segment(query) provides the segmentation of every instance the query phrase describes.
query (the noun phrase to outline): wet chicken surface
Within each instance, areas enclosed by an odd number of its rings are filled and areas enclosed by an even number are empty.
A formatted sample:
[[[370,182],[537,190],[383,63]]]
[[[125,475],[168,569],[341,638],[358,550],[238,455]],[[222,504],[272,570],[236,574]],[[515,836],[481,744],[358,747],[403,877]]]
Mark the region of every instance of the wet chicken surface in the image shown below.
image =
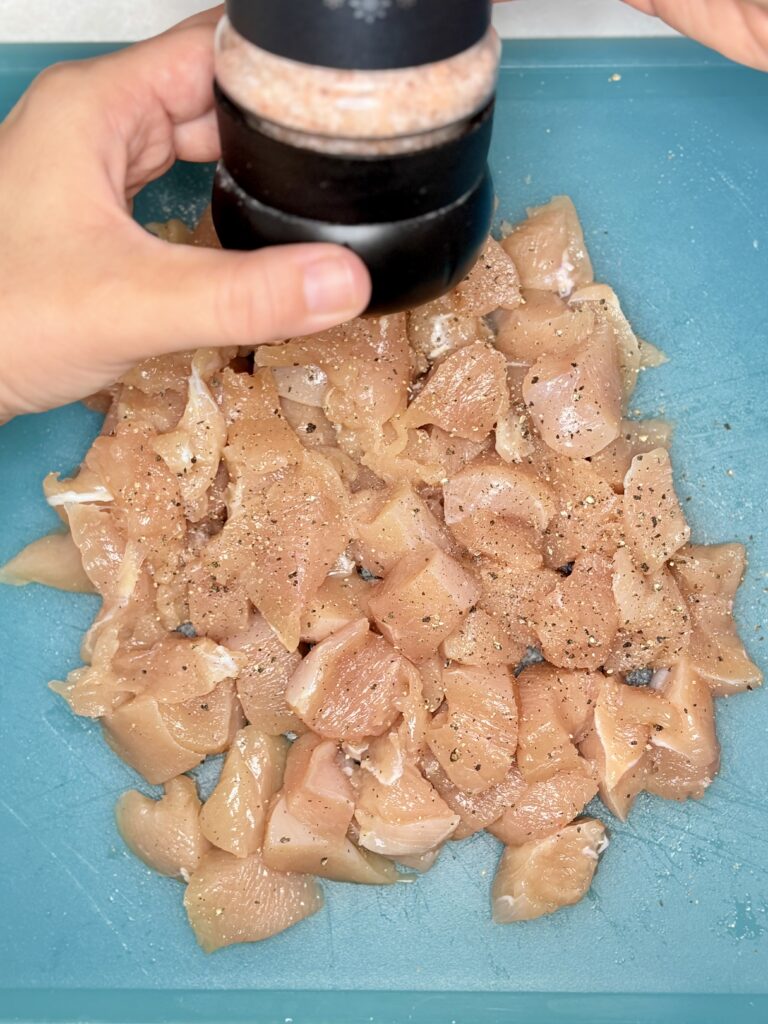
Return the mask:
[[[493,919],[503,924],[552,913],[585,895],[607,842],[606,825],[583,812],[596,793],[611,813],[624,820],[641,791],[674,800],[703,797],[719,766],[714,700],[761,684],[733,623],[733,602],[746,565],[739,545],[696,546],[675,493],[665,423],[629,419],[627,406],[639,372],[655,353],[634,335],[611,288],[595,283],[576,210],[560,196],[488,248],[456,292],[409,314],[353,322],[324,333],[253,350],[214,349],[146,361],[100,399],[107,411],[102,432],[74,478],[46,477],[44,491],[66,530],[29,547],[2,571],[5,583],[37,582],[102,595],[102,608],[83,642],[83,666],[52,686],[78,714],[100,720],[106,741],[146,782],[165,787],[157,801],[134,790],[119,799],[116,822],[129,848],[153,869],[185,882],[188,917],[204,950],[266,938],[322,909],[319,878],[382,885],[432,868],[443,845],[486,829],[506,846],[491,894]],[[223,752],[220,781],[203,804],[187,771]],[[176,241],[206,241],[204,224],[192,239],[175,227]]]

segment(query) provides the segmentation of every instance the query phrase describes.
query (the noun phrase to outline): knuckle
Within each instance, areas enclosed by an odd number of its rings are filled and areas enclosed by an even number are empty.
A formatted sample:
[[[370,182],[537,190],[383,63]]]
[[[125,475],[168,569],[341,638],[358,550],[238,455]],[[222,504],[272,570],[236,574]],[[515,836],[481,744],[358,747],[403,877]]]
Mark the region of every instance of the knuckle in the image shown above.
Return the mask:
[[[36,95],[58,95],[61,90],[70,88],[74,82],[78,81],[81,73],[80,67],[77,63],[67,62],[61,62],[49,66],[40,72],[36,77],[31,87],[31,94]]]

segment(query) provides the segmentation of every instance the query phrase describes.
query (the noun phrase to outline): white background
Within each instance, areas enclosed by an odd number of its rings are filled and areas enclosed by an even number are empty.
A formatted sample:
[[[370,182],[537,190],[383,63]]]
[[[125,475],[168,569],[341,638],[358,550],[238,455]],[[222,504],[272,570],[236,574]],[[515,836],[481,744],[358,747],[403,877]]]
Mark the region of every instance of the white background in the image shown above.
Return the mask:
[[[212,5],[208,0],[0,0],[0,42],[58,40],[129,40],[151,35],[188,15]],[[497,14],[497,23],[502,34],[515,37],[531,37],[658,34],[669,31],[657,21],[625,7],[619,0],[518,0],[502,7]]]

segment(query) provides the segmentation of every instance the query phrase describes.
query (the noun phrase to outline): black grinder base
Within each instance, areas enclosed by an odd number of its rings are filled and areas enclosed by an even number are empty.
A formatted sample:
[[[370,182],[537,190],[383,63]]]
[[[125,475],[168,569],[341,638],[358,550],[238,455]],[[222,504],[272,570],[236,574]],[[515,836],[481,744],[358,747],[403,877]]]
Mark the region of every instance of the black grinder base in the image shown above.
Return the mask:
[[[490,230],[494,205],[494,192],[487,161],[494,112],[492,103],[466,125],[459,137],[429,149],[394,155],[368,156],[339,156],[290,145],[263,131],[263,122],[242,110],[217,87],[217,106],[223,157],[216,174],[212,201],[213,223],[224,248],[250,251],[274,245],[304,242],[330,242],[348,247],[362,258],[371,273],[373,291],[367,314],[381,315],[421,305],[446,293],[466,276],[480,255]]]

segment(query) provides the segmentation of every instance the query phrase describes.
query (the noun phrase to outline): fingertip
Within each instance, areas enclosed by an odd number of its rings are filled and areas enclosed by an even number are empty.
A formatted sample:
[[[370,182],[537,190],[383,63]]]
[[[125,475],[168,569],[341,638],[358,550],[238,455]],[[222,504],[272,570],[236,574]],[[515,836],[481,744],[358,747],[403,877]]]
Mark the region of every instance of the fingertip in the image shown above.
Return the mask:
[[[303,266],[304,292],[307,310],[310,315],[334,322],[340,322],[358,315],[368,306],[371,294],[371,282],[369,273],[363,261],[354,253],[340,246],[329,246],[319,248],[314,258]]]
[[[372,283],[370,273],[364,261],[355,253],[349,250],[344,250],[347,255],[353,280],[353,287],[357,297],[358,315],[366,309],[371,301],[372,289]]]

